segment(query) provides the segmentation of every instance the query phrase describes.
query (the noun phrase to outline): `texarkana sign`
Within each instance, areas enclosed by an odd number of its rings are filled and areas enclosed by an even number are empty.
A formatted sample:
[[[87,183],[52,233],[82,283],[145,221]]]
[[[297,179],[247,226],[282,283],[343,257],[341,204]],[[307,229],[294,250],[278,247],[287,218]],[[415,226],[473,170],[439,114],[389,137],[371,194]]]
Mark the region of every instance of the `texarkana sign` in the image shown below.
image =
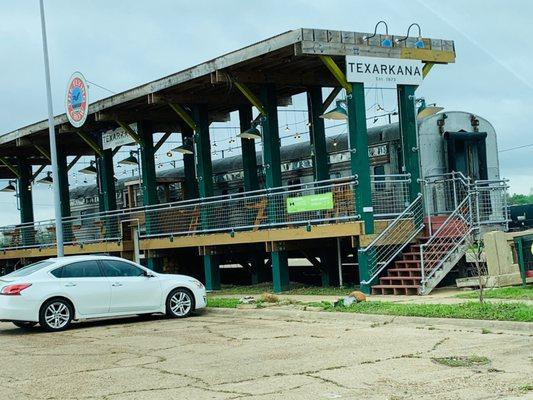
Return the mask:
[[[113,149],[119,146],[131,144],[135,142],[133,138],[121,127],[106,131],[102,135],[102,145],[103,149]],[[138,124],[134,123],[129,125],[133,130],[137,132],[137,125]]]
[[[352,56],[346,56],[346,77],[349,82],[357,82],[370,85],[375,84],[390,86],[401,84],[412,85],[420,85],[423,79],[422,72],[422,63],[417,60],[372,57]]]
[[[290,197],[286,199],[288,213],[293,213],[311,211],[325,210],[329,210],[333,209],[334,205],[333,196],[332,191],[327,193],[295,197]]]
[[[66,101],[66,114],[69,121],[74,127],[78,128],[82,126],[87,118],[89,101],[88,98],[88,88],[84,76],[79,72],[75,72],[70,78],[67,86]]]

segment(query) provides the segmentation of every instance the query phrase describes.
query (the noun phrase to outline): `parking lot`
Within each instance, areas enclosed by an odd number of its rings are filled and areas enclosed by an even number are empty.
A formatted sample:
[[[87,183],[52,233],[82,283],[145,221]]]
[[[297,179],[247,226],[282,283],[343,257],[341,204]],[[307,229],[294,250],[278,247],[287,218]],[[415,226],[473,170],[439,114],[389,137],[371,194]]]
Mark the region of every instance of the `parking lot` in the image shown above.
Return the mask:
[[[202,314],[185,320],[170,320],[157,318],[79,323],[66,332],[49,334],[36,330],[25,332],[7,323],[0,323],[0,387],[2,400],[41,399],[242,399],[493,399],[531,398],[527,386],[533,384],[532,331],[525,324],[449,321],[324,313],[283,310],[208,310]],[[487,364],[456,367],[439,364],[432,358],[470,355],[488,358]]]

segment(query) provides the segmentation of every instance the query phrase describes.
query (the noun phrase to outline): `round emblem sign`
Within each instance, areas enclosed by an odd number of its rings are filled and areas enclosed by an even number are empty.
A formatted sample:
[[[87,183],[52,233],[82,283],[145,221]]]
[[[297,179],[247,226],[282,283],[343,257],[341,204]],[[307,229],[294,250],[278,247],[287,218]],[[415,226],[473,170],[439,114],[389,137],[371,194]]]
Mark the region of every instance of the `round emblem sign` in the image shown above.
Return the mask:
[[[82,74],[76,71],[69,80],[67,88],[66,99],[66,112],[68,119],[73,126],[78,128],[82,126],[87,118],[88,110],[88,93],[86,81]]]

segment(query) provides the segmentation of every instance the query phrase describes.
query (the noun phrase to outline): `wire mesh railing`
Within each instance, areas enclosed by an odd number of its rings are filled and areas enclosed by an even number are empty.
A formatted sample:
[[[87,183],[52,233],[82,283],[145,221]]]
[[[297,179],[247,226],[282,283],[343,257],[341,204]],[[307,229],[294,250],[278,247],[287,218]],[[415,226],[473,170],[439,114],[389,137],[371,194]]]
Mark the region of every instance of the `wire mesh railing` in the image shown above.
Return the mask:
[[[424,217],[423,198],[421,194],[393,221],[366,247],[360,250],[360,254],[366,254],[370,279],[360,282],[363,284],[371,284],[379,275],[399,254],[419,233],[424,227]]]
[[[267,189],[161,204],[152,206],[81,215],[62,219],[65,245],[79,245],[109,241],[119,241],[124,239],[123,225],[126,220],[138,227],[139,237],[173,236],[264,229],[270,227],[288,227],[300,225],[332,223],[357,220],[359,216],[356,211],[355,194],[357,187],[357,177],[347,177],[286,186],[273,189]],[[376,218],[394,218],[403,212],[407,206],[409,175],[380,175],[371,177],[374,213]],[[31,223],[0,227],[0,248],[5,250],[36,247],[55,246],[55,229],[54,220],[48,220]]]
[[[487,225],[503,227],[504,231],[508,229],[508,223],[509,219],[507,203],[507,191],[508,187],[507,180],[481,180],[473,181],[458,171],[444,174],[425,177],[423,181],[423,189],[427,219],[430,234],[433,232],[433,223],[436,216],[446,216],[452,214],[463,200],[471,193],[477,194],[472,198],[475,202],[475,217],[473,223],[477,225]]]
[[[271,227],[287,227],[299,225],[355,220],[359,218],[355,209],[355,199],[356,179],[317,182],[295,185],[279,188],[206,199],[197,203],[161,207],[145,211],[145,231],[141,233],[140,237],[148,237],[166,235],[189,235],[203,233],[226,232],[245,230],[255,230]]]
[[[490,226],[498,225],[503,226],[505,230],[508,230],[509,219],[510,221],[507,199],[507,191],[509,187],[506,180],[486,180],[484,181],[476,181],[473,185],[473,189],[476,194],[476,212],[477,222],[479,225]]]
[[[430,237],[427,242],[420,245],[421,280],[421,292],[425,293],[425,288],[428,283],[441,268],[443,265],[458,248],[460,246],[468,241],[471,234],[475,228],[475,193],[470,193],[461,201],[455,210],[451,213],[434,233]]]
[[[409,185],[411,181],[410,174],[395,174],[393,175],[371,175],[372,203],[373,201],[374,216],[378,218],[394,218],[403,212],[410,205],[410,198]]]

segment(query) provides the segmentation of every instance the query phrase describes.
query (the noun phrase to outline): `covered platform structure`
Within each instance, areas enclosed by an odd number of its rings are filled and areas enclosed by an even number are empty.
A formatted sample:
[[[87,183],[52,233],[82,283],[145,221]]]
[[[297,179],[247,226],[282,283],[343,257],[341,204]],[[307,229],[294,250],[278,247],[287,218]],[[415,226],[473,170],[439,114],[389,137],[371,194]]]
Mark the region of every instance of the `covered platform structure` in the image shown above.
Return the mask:
[[[227,54],[185,70],[90,104],[87,122],[79,129],[72,127],[64,114],[55,117],[60,173],[52,182],[60,187],[64,232],[65,254],[110,253],[137,260],[144,255],[151,269],[167,271],[182,264],[193,265],[185,272],[203,277],[208,289],[220,289],[220,261],[235,262],[249,268],[253,284],[272,278],[275,291],[285,290],[289,284],[288,256],[298,249],[321,271],[324,285],[338,283],[338,253],[334,243],[339,238],[343,240],[342,252],[351,251],[358,260],[358,280],[367,283],[371,276],[366,253],[357,251],[370,243],[392,221],[377,214],[369,163],[364,85],[346,80],[346,56],[355,55],[386,58],[420,60],[424,77],[434,64],[452,63],[455,59],[454,43],[446,40],[315,29],[296,29]],[[55,255],[54,221],[33,221],[31,182],[50,163],[47,120],[0,135],[0,179],[17,179],[21,224],[1,228],[0,262],[12,264],[19,260],[26,262]],[[214,196],[211,156],[210,123],[229,120],[229,112],[239,111],[241,132],[260,127],[262,144],[261,187],[259,182],[254,139],[241,138],[244,178],[244,193]],[[281,178],[280,139],[277,106],[290,103],[291,96],[307,93],[314,179],[311,184],[283,186]],[[117,129],[126,132],[139,146],[143,207],[117,210],[113,165],[113,157],[117,149],[103,149],[102,132]],[[404,172],[408,177],[388,203],[398,216],[420,193],[418,152],[416,145],[415,85],[399,85],[397,89],[402,140],[405,148]],[[175,203],[158,204],[154,153],[171,134],[177,132],[193,144],[192,151],[184,157],[186,199]],[[330,179],[323,115],[338,95],[344,93],[348,123],[351,178]],[[95,156],[97,161],[100,213],[73,218],[70,214],[68,171],[82,156]],[[325,206],[309,207],[311,201],[326,202]],[[165,133],[159,141],[154,142],[153,133]],[[306,198],[298,204],[288,204],[297,198]],[[414,230],[416,222],[403,221]]]

